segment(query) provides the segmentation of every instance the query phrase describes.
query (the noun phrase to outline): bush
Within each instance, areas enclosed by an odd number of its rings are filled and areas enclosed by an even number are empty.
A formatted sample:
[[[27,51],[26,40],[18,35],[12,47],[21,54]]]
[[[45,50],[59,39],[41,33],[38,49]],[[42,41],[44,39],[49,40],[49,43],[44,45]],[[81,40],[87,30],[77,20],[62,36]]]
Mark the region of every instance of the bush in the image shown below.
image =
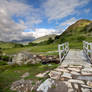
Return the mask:
[[[61,40],[60,38],[60,43],[62,43],[66,42],[66,41],[65,37],[62,36]]]
[[[60,36],[56,36],[55,39],[56,40],[60,38]]]
[[[20,44],[16,44],[15,43],[14,48],[17,48],[24,47],[24,45]]]
[[[27,45],[30,46],[36,46],[37,44],[38,43],[33,43],[31,42]]]
[[[9,61],[11,58],[8,56],[0,56],[0,60],[7,61]]]
[[[79,41],[82,41],[86,39],[86,37],[84,36],[80,36],[76,39]]]
[[[50,37],[47,42],[47,44],[53,43],[54,40]]]
[[[6,65],[8,64],[4,61],[0,61],[0,65]]]

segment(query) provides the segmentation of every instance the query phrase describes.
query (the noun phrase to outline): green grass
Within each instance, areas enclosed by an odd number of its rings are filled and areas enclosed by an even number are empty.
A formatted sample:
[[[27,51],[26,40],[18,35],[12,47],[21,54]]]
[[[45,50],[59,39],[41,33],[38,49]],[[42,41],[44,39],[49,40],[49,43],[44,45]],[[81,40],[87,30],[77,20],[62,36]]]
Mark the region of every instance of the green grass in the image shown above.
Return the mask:
[[[50,51],[54,51],[58,49],[58,44],[51,44],[49,45],[36,46],[32,46],[26,47],[16,48],[4,49],[3,52],[7,54],[14,54],[24,51],[28,51],[34,53],[46,52]]]
[[[6,42],[7,43],[3,42],[0,42],[0,48],[1,48],[5,49],[14,47],[15,44]]]
[[[35,81],[40,80],[45,80],[43,78],[39,78],[35,77],[36,74],[49,70],[51,70],[57,67],[59,65],[57,64],[52,64],[52,66],[45,65],[39,64],[35,64],[37,65],[30,65],[16,66],[10,66],[6,65],[4,66],[0,66],[0,71],[1,69],[0,74],[0,92],[14,92],[10,90],[10,86],[12,83],[13,82],[17,80],[21,79],[21,77],[25,72],[29,72],[31,74],[29,76],[24,79],[30,79],[34,81],[35,84]]]

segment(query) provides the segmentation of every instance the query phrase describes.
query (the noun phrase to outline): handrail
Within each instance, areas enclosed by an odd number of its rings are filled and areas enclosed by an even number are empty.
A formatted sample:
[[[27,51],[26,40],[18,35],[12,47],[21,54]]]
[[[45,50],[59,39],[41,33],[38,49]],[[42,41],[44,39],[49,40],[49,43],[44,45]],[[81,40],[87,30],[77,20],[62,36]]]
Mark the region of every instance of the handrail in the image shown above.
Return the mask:
[[[85,41],[83,41],[83,50],[85,54],[92,64],[92,43],[89,43]]]
[[[66,42],[62,44],[60,44],[58,45],[58,49],[60,61],[60,64],[62,62],[69,51],[69,44],[70,43]],[[62,48],[62,49],[61,50],[61,48]]]

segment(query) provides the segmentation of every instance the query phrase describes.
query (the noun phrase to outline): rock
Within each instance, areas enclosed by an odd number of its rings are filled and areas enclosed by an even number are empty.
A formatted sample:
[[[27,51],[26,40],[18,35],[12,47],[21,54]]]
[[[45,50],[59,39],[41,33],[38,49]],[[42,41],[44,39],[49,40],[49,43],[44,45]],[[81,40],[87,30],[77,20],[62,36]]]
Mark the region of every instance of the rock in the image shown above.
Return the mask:
[[[84,68],[83,70],[82,68],[81,74],[84,75],[92,75],[92,68]]]
[[[81,85],[82,88],[92,89],[92,87],[91,87],[87,85]]]
[[[72,70],[71,74],[76,75],[80,75],[80,73],[73,71]]]
[[[63,68],[56,68],[55,71],[61,72],[65,72],[69,73],[69,71],[67,69]]]
[[[68,79],[68,82],[81,84],[83,84],[85,83],[81,80],[74,79],[70,79],[69,81]]]
[[[52,64],[48,64],[48,66],[52,66]]]
[[[69,87],[68,92],[75,92],[74,89],[70,88]]]
[[[52,84],[54,84],[54,80],[53,80],[49,78],[50,79],[45,80],[37,89],[37,91],[48,92],[48,89],[51,88]]]
[[[72,86],[70,82],[64,81],[64,82],[67,86],[68,88],[72,88]]]
[[[70,73],[68,73],[64,72],[62,76],[61,74],[61,79],[62,77],[67,78],[72,78]]]
[[[20,53],[19,53],[13,57],[12,62],[14,64],[23,65],[21,64],[26,64],[26,62],[29,58],[30,60],[31,55],[27,52],[22,52]]]
[[[36,77],[44,78],[49,71],[45,71],[47,72],[37,74]]]
[[[52,70],[49,74],[50,78],[55,79],[56,79],[56,80],[60,78],[61,72],[53,71]]]
[[[70,68],[77,68],[82,69],[84,67],[80,65],[69,65]]]
[[[68,92],[68,89],[64,82],[55,80],[53,80],[49,78],[50,79],[48,79],[41,84],[38,88],[36,92]]]
[[[13,82],[10,89],[14,91],[21,92],[32,92],[32,90],[38,85],[36,84],[37,85],[32,85],[32,81],[30,80],[26,80],[23,79]]]
[[[88,86],[92,87],[92,82],[90,81],[88,81],[87,84]]]
[[[24,78],[29,76],[29,72],[27,72],[25,73],[20,77]]]
[[[92,81],[92,76],[85,76],[81,75],[76,78],[80,80]]]
[[[75,71],[76,72],[80,72],[80,69],[78,68],[70,68],[69,66],[68,70]]]
[[[74,88],[77,89],[78,89],[78,84],[74,84]]]
[[[81,91],[84,92],[91,92],[91,90],[86,88],[81,88]]]
[[[69,66],[67,65],[60,65],[59,68],[67,68]]]

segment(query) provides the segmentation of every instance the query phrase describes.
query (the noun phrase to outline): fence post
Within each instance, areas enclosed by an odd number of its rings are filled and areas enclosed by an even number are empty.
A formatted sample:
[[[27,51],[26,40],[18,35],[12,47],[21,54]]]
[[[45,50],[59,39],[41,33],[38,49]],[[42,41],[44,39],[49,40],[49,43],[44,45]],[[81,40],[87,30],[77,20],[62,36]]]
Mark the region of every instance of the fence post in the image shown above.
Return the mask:
[[[61,54],[60,45],[58,45],[58,50],[59,54],[60,64],[61,62]]]
[[[92,64],[92,43],[90,43],[90,52],[91,50],[90,54],[91,62]]]

